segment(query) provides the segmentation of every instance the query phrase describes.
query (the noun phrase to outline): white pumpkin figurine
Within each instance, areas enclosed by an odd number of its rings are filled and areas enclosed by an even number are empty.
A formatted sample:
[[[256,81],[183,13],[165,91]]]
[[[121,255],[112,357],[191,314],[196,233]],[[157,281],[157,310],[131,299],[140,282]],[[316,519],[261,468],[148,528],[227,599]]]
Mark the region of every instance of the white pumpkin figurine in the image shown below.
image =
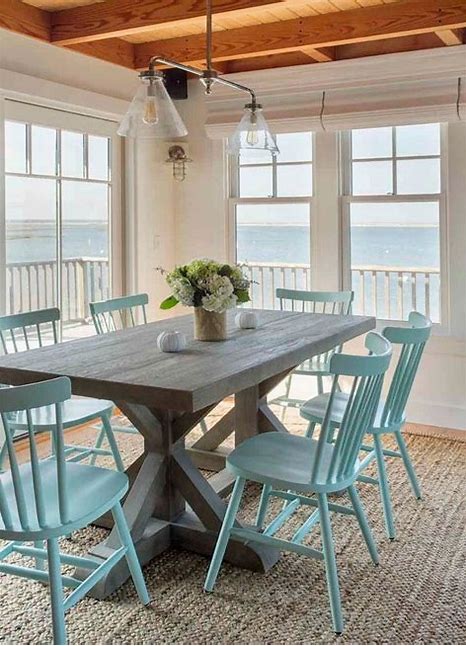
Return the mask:
[[[257,317],[255,313],[250,311],[242,311],[237,314],[235,318],[235,322],[238,327],[242,329],[255,329],[257,326]]]
[[[157,345],[159,349],[163,352],[173,353],[174,352],[179,352],[185,349],[187,344],[185,335],[183,333],[176,331],[163,331],[158,335],[157,340]]]

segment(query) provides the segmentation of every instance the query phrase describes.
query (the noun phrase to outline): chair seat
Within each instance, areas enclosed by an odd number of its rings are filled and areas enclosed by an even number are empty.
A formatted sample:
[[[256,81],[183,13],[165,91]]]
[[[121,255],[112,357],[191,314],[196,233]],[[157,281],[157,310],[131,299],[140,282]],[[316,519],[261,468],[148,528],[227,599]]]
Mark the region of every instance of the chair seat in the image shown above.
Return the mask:
[[[312,473],[317,447],[317,441],[304,437],[278,432],[269,432],[252,438],[244,442],[229,455],[226,462],[229,469],[236,475],[252,481],[268,484],[278,488],[290,489],[303,492],[318,491],[324,491],[328,492],[342,489],[354,480],[354,475],[343,480],[329,480],[328,475],[329,468],[334,449],[333,445],[327,444],[324,449],[320,464],[320,469],[316,478],[312,479]],[[359,461],[355,469],[356,473],[359,466]]]
[[[63,428],[65,429],[89,422],[98,419],[102,414],[111,415],[114,405],[112,401],[89,398],[73,398],[64,402],[63,407]],[[49,431],[55,428],[55,406],[47,406],[31,410],[32,420],[33,425],[36,431]],[[27,430],[27,419],[25,411],[21,411],[12,415],[10,419],[10,425],[13,430]]]
[[[69,522],[63,524],[60,520],[58,496],[57,462],[53,460],[39,461],[43,492],[47,528],[39,528],[34,500],[34,489],[31,464],[27,463],[20,466],[21,480],[24,490],[24,495],[29,524],[29,529],[25,532],[19,520],[10,470],[0,475],[0,480],[11,516],[11,529],[6,529],[0,514],[0,538],[10,540],[38,540],[66,534],[85,526],[113,507],[128,490],[128,477],[123,473],[107,469],[69,462],[65,463],[68,484]],[[25,534],[31,537],[26,539]]]
[[[302,405],[300,409],[300,415],[309,421],[319,423],[323,420],[327,407],[329,399],[329,393],[324,393],[309,400]],[[349,397],[348,393],[341,392],[337,392],[334,397],[332,407],[331,423],[337,426],[341,424]],[[381,427],[381,420],[385,404],[384,401],[380,401],[377,410],[374,422],[373,432],[377,432],[377,430],[388,432],[399,428],[405,421],[404,415],[400,424],[388,427]]]

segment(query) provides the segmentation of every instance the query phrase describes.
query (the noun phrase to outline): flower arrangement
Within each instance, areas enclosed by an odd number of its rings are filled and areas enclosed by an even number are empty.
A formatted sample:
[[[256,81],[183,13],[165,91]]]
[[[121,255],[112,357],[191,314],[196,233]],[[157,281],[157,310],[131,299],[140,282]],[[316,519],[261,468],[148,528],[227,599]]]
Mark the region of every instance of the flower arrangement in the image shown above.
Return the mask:
[[[172,294],[161,303],[160,307],[165,310],[169,309],[180,303],[186,306],[192,306],[196,308],[202,308],[208,312],[222,313],[238,304],[250,301],[249,291],[250,283],[239,266],[224,264],[208,259],[193,260],[193,261],[186,265],[177,266],[173,271],[167,273],[166,278],[168,284],[172,290]]]

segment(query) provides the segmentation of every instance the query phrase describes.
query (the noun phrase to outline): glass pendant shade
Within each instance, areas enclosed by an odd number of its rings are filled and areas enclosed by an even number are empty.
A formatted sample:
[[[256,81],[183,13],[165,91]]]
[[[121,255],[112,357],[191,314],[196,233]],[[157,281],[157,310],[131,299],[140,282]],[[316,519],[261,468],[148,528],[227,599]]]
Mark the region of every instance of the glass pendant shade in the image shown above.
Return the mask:
[[[187,130],[165,87],[162,76],[147,78],[141,78],[141,84],[117,130],[120,136],[147,139],[170,139],[187,135]]]
[[[254,152],[268,151],[272,154],[278,154],[279,152],[275,138],[272,134],[264,117],[261,109],[257,106],[254,110],[247,104],[243,116],[236,129],[228,141],[227,152],[230,154],[239,154],[243,151]]]

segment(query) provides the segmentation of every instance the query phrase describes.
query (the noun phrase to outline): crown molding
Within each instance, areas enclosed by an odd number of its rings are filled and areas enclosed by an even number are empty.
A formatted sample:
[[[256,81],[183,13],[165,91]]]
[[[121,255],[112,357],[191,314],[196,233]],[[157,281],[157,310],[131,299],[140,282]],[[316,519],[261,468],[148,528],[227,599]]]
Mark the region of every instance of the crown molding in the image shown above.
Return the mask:
[[[225,78],[250,86],[262,97],[291,92],[295,93],[339,89],[382,86],[389,83],[466,77],[466,44],[458,46],[388,54],[363,58],[256,71],[225,75]],[[235,91],[225,86],[217,85],[209,100],[209,105],[224,101],[227,98],[236,96]]]

